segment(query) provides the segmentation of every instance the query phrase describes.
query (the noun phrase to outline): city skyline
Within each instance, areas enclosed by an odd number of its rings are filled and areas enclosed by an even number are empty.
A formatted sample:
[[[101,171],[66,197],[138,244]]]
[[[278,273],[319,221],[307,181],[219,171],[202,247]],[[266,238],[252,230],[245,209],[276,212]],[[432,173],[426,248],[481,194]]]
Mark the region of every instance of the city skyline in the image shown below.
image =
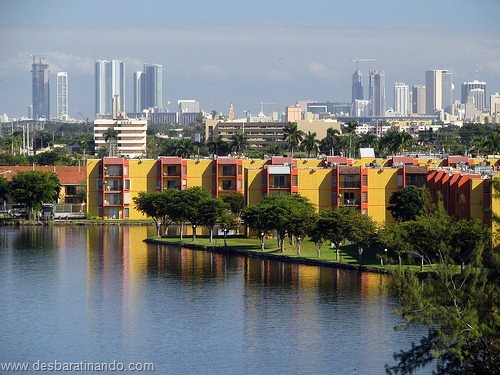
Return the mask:
[[[435,3],[426,0],[415,4],[396,5],[392,2],[382,1],[375,6],[366,0],[343,6],[336,2],[321,1],[314,8],[302,3],[278,1],[271,3],[236,4],[220,0],[207,4],[169,4],[153,1],[149,5],[157,10],[153,13],[132,11],[145,5],[135,1],[75,4],[58,1],[30,4],[34,11],[29,14],[22,12],[24,1],[15,2],[2,0],[0,22],[2,56],[0,60],[0,113],[15,117],[25,116],[32,97],[28,75],[32,54],[43,54],[54,83],[56,71],[67,71],[71,85],[69,94],[71,98],[70,117],[78,118],[77,110],[91,119],[94,113],[94,62],[103,59],[123,61],[126,67],[125,109],[133,110],[133,72],[140,71],[145,63],[152,62],[163,66],[163,107],[175,112],[177,100],[196,99],[204,111],[217,110],[226,113],[233,102],[236,117],[242,117],[245,111],[258,114],[261,102],[276,102],[276,108],[265,107],[266,112],[284,108],[300,100],[352,102],[352,77],[356,69],[355,58],[370,58],[375,60],[361,64],[360,70],[364,76],[365,95],[370,70],[385,71],[387,107],[392,107],[394,82],[404,82],[410,86],[426,85],[425,71],[441,69],[453,73],[453,100],[460,100],[460,84],[477,79],[487,83],[487,97],[500,90],[500,28],[494,17],[500,7],[497,1],[476,2],[464,0]],[[55,95],[50,109],[55,112]]]

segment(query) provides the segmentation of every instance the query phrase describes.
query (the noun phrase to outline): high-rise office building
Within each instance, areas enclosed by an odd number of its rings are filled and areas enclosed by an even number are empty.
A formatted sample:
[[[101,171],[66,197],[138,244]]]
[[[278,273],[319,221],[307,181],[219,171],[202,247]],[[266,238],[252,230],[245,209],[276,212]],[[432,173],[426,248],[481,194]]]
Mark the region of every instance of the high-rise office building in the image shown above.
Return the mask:
[[[371,103],[371,116],[385,116],[386,107],[385,86],[385,72],[380,70],[371,70],[370,72],[369,99]]]
[[[351,103],[353,109],[355,106],[356,100],[362,100],[364,99],[363,90],[362,75],[361,71],[358,70],[353,74],[352,79],[352,98]]]
[[[414,85],[412,88],[412,112],[413,114],[424,115],[426,114],[426,86],[424,85]]]
[[[479,80],[475,80],[471,82],[464,82],[461,86],[461,100],[462,104],[467,104],[469,96],[472,90],[474,90],[474,97],[475,109],[480,110],[484,110],[486,107],[485,99],[486,97],[486,83],[478,81]]]
[[[134,73],[134,107],[135,112],[140,112],[145,109],[152,108],[162,108],[162,65],[152,64],[144,64],[143,71]]]
[[[426,114],[435,116],[436,112],[445,111],[451,114],[452,96],[452,74],[447,70],[434,70],[426,72]]]
[[[67,72],[57,72],[57,106],[56,111],[57,115],[57,119],[66,121],[69,119],[68,104],[68,77]]]
[[[123,61],[115,60],[110,61],[100,60],[95,63],[96,112],[96,115],[105,116],[111,116],[113,107],[113,102],[115,95],[119,95],[119,107],[124,114],[125,112],[125,67]]]
[[[500,117],[500,93],[496,93],[490,96],[490,114],[493,116]]]
[[[410,101],[410,95],[409,86],[404,83],[394,83],[394,111],[401,116],[406,117],[409,115],[410,111],[409,105]]]
[[[142,111],[141,100],[141,78],[143,73],[142,71],[138,71],[134,73],[134,79],[133,83],[134,83],[133,87],[134,91],[134,113],[138,113]]]
[[[32,100],[33,110],[32,119],[50,119],[50,95],[49,72],[49,68],[48,64],[42,64],[42,58],[33,56],[32,71]]]

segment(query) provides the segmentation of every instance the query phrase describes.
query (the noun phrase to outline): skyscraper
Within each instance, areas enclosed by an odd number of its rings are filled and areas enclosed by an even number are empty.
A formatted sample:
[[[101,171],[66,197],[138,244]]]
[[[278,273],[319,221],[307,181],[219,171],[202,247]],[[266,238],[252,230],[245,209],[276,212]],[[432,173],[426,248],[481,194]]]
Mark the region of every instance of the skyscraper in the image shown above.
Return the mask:
[[[354,109],[356,102],[356,100],[364,100],[363,91],[362,74],[360,70],[358,70],[353,74],[352,81],[352,108]]]
[[[110,61],[100,60],[95,62],[96,111],[96,115],[109,116],[112,114],[113,102],[114,95],[119,95],[119,101],[118,106],[122,112],[125,112],[125,67],[123,61],[115,60]]]
[[[468,100],[470,93],[474,90],[473,96],[475,97],[475,109],[484,110],[486,106],[485,104],[486,92],[486,83],[478,81],[479,80],[475,80],[471,82],[464,82],[461,86],[461,100],[462,104],[466,104]]]
[[[446,70],[433,70],[426,72],[426,114],[430,115],[434,115],[438,112],[443,110],[449,113],[451,112],[452,98],[452,74]]]
[[[143,71],[134,73],[134,96],[135,112],[140,112],[145,109],[152,108],[162,108],[162,65],[152,64],[144,64]]]
[[[69,119],[68,104],[68,79],[67,72],[58,72],[57,75],[57,112],[56,110],[57,115],[57,119],[61,120],[65,120],[65,121]]]
[[[385,86],[385,72],[380,70],[371,70],[370,72],[369,99],[371,103],[371,116],[385,116],[386,107]]]
[[[34,119],[38,119],[42,118],[46,119],[50,119],[50,92],[49,75],[48,64],[43,64],[42,61],[43,58],[39,57],[37,62],[37,57],[33,55],[32,72],[32,94],[33,116]]]
[[[404,83],[394,83],[394,108],[395,112],[401,116],[406,117],[408,116],[410,111],[409,106],[410,101],[409,99],[410,95],[409,90],[409,86]]]
[[[426,114],[426,86],[424,85],[414,85],[412,88],[412,112],[413,114],[424,115]]]

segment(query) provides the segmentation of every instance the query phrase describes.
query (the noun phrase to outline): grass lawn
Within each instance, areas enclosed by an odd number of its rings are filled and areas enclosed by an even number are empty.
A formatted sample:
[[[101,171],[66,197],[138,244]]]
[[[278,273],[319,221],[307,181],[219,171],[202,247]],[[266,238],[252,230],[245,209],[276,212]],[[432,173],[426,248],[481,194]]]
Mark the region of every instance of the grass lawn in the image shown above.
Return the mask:
[[[301,254],[297,256],[297,249],[295,245],[290,245],[288,239],[285,240],[285,252],[280,252],[276,239],[269,238],[265,240],[265,248],[264,253],[271,253],[278,256],[286,256],[292,258],[296,257],[333,262],[337,262],[335,250],[330,248],[330,244],[326,241],[321,248],[321,256],[318,258],[316,247],[314,243],[308,240],[303,241],[301,248]],[[365,250],[361,256],[360,262],[357,246],[353,245],[347,245],[340,248],[341,263],[356,266],[364,266],[384,269],[397,267],[397,265],[381,266],[379,257],[377,257],[377,250],[370,248]],[[235,250],[243,250],[261,253],[259,240],[255,238],[233,237],[227,237],[227,246]],[[224,246],[224,241],[222,237],[215,237],[212,244],[209,243],[209,237],[197,235],[196,245],[222,247]],[[187,248],[192,243],[192,236],[184,236],[182,242],[179,237],[168,237],[166,238],[154,237],[150,239],[179,244],[185,244]],[[409,269],[419,270],[418,265],[405,265],[404,268]]]

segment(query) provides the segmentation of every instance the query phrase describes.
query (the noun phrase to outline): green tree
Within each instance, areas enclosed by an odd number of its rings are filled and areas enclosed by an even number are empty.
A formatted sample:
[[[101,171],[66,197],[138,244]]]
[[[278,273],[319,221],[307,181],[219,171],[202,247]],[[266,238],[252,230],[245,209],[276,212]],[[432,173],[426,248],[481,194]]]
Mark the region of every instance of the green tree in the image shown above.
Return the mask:
[[[321,140],[320,146],[322,150],[328,150],[330,155],[330,156],[334,156],[334,150],[339,144],[339,136],[340,132],[336,129],[332,128],[328,128],[327,131],[326,137]]]
[[[292,158],[293,156],[294,150],[297,149],[297,148],[303,139],[304,135],[303,131],[298,129],[298,126],[296,122],[288,122],[288,126],[284,128],[284,133],[283,140],[287,142],[288,148],[291,152]]]
[[[200,187],[196,186],[183,190],[179,191],[177,202],[172,209],[173,214],[176,219],[181,225],[181,240],[182,238],[182,228],[185,223],[190,223],[192,228],[192,241],[196,243],[196,232],[197,226],[202,225],[202,217],[200,214],[200,206],[203,201],[211,198],[210,193]]]
[[[177,189],[168,189],[163,191],[143,192],[139,192],[138,196],[133,198],[133,200],[136,206],[137,210],[152,218],[155,222],[158,237],[160,234],[161,226],[164,225],[164,232],[167,233],[168,226],[175,221],[175,217],[172,216],[173,208],[176,205],[179,192]]]
[[[303,149],[307,151],[307,157],[310,158],[311,156],[311,152],[313,152],[317,153],[319,146],[320,142],[316,138],[317,133],[315,132],[308,131],[308,132],[304,137],[300,145]]]
[[[222,135],[219,135],[218,137],[208,142],[207,141],[207,146],[210,153],[214,155],[225,155],[228,153],[229,147],[228,143],[223,139]]]
[[[244,133],[236,133],[231,135],[230,151],[237,153],[242,153],[247,146],[248,142]]]
[[[326,228],[324,228],[320,225],[319,220],[319,215],[315,215],[313,219],[310,224],[308,235],[311,241],[315,244],[317,251],[317,257],[319,258],[321,255],[321,248],[326,238]]]
[[[394,155],[410,147],[413,143],[413,139],[411,135],[406,132],[402,132],[395,130],[389,130],[382,136],[379,142],[381,148],[386,150]]]
[[[239,225],[241,222],[242,211],[245,206],[245,198],[242,193],[234,192],[229,192],[231,193],[221,195],[221,198],[225,203],[229,205],[230,212],[234,215],[237,222]]]
[[[483,145],[489,153],[496,154],[500,151],[500,133],[497,131],[491,131],[486,137]]]
[[[350,228],[346,236],[347,240],[357,245],[359,257],[359,261],[361,262],[361,257],[365,249],[366,249],[371,245],[374,240],[376,233],[376,226],[370,216],[362,214],[360,211],[351,208],[349,212],[346,216],[347,222],[348,227]]]
[[[249,206],[244,209],[242,214],[244,222],[248,227],[256,233],[260,241],[261,249],[263,252],[265,245],[265,241],[264,243],[266,233],[270,230],[272,226],[272,222],[273,218],[271,210],[272,209],[269,205],[265,205],[261,202],[255,205]]]
[[[320,211],[316,224],[317,230],[323,232],[324,238],[330,241],[335,248],[336,254],[336,260],[340,261],[340,248],[343,242],[346,241],[351,228],[349,224],[348,218],[353,209],[349,207],[342,207],[338,208],[334,207]]]
[[[112,148],[112,141],[114,140],[115,141],[115,145],[116,147],[116,142],[118,138],[118,132],[115,128],[109,127],[103,135],[104,136],[104,140],[108,143],[108,156],[114,156],[114,152]]]
[[[179,141],[175,143],[175,156],[178,156],[184,158],[189,158],[195,152],[195,148],[194,144],[191,140],[187,138],[184,138]]]
[[[209,229],[209,243],[213,243],[213,233],[214,227],[218,224],[220,219],[224,213],[228,211],[228,205],[221,199],[208,197],[210,198],[202,199],[198,206],[199,223]]]
[[[416,219],[416,217],[424,213],[425,202],[424,197],[424,190],[411,185],[403,188],[403,189],[395,191],[389,198],[389,205],[387,208],[391,213],[392,217],[399,222],[404,222]]]
[[[238,228],[239,223],[236,219],[235,216],[226,210],[219,216],[218,221],[218,223],[220,227],[220,228],[223,232],[224,242],[224,246],[227,246],[227,235],[230,230],[234,230]]]
[[[486,249],[486,241],[480,241],[477,245],[470,243],[468,237],[483,238],[486,228],[478,223],[463,221],[455,226],[453,220],[446,220],[442,225],[443,214],[439,209],[430,217],[421,216],[416,221],[399,224],[411,230],[404,238],[402,246],[408,246],[407,242],[410,237],[415,242],[427,242],[426,249],[418,249],[430,270],[425,276],[421,277],[412,272],[394,272],[394,289],[398,294],[402,305],[395,312],[404,318],[407,326],[414,324],[423,324],[429,326],[428,334],[409,350],[394,354],[399,364],[385,368],[388,374],[407,374],[436,360],[436,374],[497,374],[500,367],[500,320],[498,312],[499,278],[499,262],[498,251],[493,252],[491,263],[485,268],[482,263],[483,253]],[[433,225],[439,225],[440,232],[454,234],[433,239],[434,233],[426,231]],[[413,230],[416,222],[422,222],[418,230]],[[429,221],[429,225],[424,225],[424,221]],[[432,257],[427,252],[434,252]],[[464,259],[463,252],[468,253]],[[457,252],[462,253],[457,258]]]
[[[7,196],[9,191],[9,183],[7,179],[5,177],[1,176],[0,177],[0,200],[4,202],[7,200]]]
[[[25,204],[29,211],[32,218],[34,217],[34,211],[39,210],[41,207],[42,203],[49,203],[57,201],[61,189],[57,175],[58,174],[40,171],[28,171],[15,174],[9,184],[9,193],[12,197],[14,201],[21,204]]]

